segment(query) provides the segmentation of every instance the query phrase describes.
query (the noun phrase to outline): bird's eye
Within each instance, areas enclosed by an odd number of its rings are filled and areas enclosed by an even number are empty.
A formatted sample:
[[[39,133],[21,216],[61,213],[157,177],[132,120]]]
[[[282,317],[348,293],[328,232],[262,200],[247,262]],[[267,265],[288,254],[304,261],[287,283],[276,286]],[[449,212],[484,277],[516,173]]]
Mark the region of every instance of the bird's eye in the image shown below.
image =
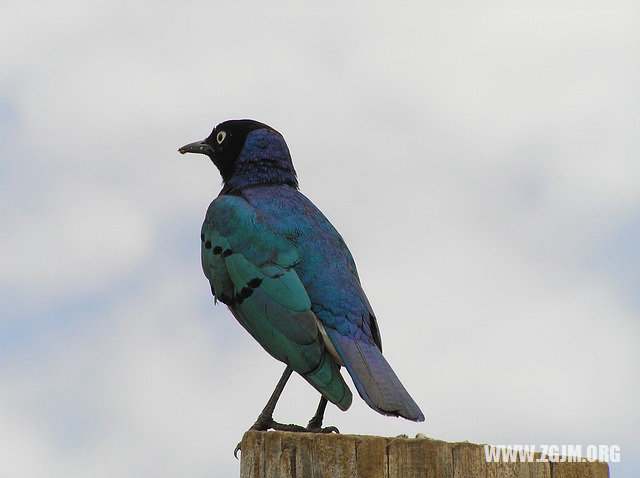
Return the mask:
[[[218,144],[222,144],[226,137],[226,132],[224,131],[219,131],[216,136],[216,140]]]

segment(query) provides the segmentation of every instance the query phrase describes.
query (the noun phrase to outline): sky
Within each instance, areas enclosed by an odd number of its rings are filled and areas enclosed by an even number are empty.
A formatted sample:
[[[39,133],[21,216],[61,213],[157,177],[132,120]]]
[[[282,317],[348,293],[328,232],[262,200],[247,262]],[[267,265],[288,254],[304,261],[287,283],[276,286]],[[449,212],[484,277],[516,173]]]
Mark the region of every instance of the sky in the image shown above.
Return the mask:
[[[199,477],[239,475],[233,449],[265,404],[283,369],[241,328],[222,304],[215,305],[200,266],[198,234],[207,206],[220,190],[220,174],[204,156],[179,156],[176,148],[207,136],[216,124],[231,118],[253,118],[277,128],[288,142],[303,190],[340,231],[354,255],[364,287],[377,315],[387,358],[427,417],[421,424],[377,415],[357,396],[347,413],[329,406],[325,422],[347,433],[393,436],[422,434],[445,440],[500,444],[618,444],[622,462],[610,465],[613,478],[640,476],[640,134],[640,8],[637,2],[610,1],[333,3],[253,2],[135,2],[125,7],[109,2],[0,2],[0,445],[2,477]],[[276,420],[305,424],[316,409],[318,395],[301,377],[293,377],[275,411]]]

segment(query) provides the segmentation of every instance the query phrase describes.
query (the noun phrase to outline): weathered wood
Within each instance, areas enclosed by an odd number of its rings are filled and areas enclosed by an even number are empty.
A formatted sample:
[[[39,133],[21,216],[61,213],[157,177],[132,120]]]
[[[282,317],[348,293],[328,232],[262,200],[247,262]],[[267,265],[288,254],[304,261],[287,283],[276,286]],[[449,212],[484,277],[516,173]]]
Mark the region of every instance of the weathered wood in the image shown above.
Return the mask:
[[[588,463],[510,462],[491,463],[486,461],[484,446],[467,442],[453,443],[427,438],[391,438],[372,436],[249,431],[244,435],[241,446],[241,478],[476,478],[608,478],[608,467],[606,463]]]
[[[552,478],[609,478],[609,469],[607,463],[597,462],[593,462],[585,466],[585,463],[579,463],[566,462],[562,463],[555,463],[551,464],[552,474]]]

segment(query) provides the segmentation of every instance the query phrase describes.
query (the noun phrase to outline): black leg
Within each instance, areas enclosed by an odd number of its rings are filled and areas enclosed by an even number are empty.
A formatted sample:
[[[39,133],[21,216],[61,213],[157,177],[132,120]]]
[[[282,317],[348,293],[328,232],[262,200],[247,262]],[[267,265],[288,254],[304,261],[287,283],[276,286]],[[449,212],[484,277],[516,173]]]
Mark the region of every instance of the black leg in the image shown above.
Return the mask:
[[[315,414],[310,421],[306,429],[308,432],[321,433],[330,433],[332,432],[339,433],[339,430],[333,426],[322,428],[323,417],[325,412],[328,401],[324,396],[321,396],[320,402],[318,406],[317,410]]]
[[[293,371],[291,367],[287,365],[271,396],[256,421],[251,427],[250,430],[259,430],[261,431],[271,429],[283,431],[307,431],[307,429],[298,425],[290,424],[281,424],[274,421],[272,417],[276,404],[285,386]],[[234,455],[237,459],[237,453],[241,448],[241,443],[238,443],[234,451]]]
[[[293,371],[293,370],[288,364],[280,379],[269,400],[260,414],[256,422],[252,425],[251,430],[267,430],[271,428],[283,431],[305,431],[303,427],[296,425],[286,425],[275,422],[272,417],[276,404],[285,386]]]
[[[322,425],[324,415],[328,401],[324,396],[322,396],[315,414],[306,428],[293,424],[282,424],[274,421],[272,417],[276,404],[285,386],[293,371],[293,370],[288,364],[282,375],[271,396],[256,421],[250,429],[262,431],[272,429],[282,431],[301,432],[324,433],[339,433],[338,429],[332,426],[323,428]],[[237,459],[237,452],[242,449],[239,442],[234,451],[234,455]]]

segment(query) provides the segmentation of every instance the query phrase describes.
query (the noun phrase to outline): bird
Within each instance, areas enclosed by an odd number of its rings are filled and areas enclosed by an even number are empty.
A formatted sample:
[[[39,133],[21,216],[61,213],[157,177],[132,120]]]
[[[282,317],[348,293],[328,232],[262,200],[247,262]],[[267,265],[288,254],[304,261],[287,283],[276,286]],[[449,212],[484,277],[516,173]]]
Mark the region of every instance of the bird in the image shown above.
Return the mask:
[[[376,412],[417,422],[424,421],[424,414],[405,388],[383,355],[381,337],[377,319],[362,287],[353,257],[342,237],[326,217],[300,190],[290,151],[282,135],[272,127],[251,119],[235,119],[219,123],[206,139],[188,144],[178,149],[180,154],[194,153],[207,155],[219,171],[222,179],[222,190],[208,207],[200,235],[202,267],[215,301],[224,303],[235,318],[270,355],[287,365],[267,403],[250,429],[294,431],[325,433],[338,432],[337,427],[323,427],[324,412],[329,401],[345,412],[352,404],[352,393],[340,371],[345,368],[361,398]],[[275,406],[293,371],[301,376],[322,395],[316,412],[306,427],[276,422],[273,418]]]

